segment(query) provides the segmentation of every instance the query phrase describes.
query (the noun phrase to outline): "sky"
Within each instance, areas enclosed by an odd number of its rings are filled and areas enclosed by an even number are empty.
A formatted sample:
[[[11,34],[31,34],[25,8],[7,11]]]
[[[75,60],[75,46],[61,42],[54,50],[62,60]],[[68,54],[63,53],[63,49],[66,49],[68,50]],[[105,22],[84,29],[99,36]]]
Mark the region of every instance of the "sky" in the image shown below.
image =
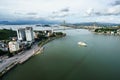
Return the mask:
[[[21,20],[28,21],[26,20],[37,21],[43,20],[52,21],[61,21],[61,22],[65,20],[66,22],[71,23],[89,22],[98,22],[115,23],[120,23],[120,0],[0,0],[0,21],[23,21]]]

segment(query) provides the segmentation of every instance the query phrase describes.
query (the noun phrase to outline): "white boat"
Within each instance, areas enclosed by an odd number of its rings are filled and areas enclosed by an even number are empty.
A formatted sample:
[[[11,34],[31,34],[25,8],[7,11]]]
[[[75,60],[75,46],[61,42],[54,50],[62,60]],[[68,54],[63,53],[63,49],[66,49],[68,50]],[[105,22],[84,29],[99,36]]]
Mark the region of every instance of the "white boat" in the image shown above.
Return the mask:
[[[87,46],[87,44],[83,42],[78,42],[78,45],[83,46]]]

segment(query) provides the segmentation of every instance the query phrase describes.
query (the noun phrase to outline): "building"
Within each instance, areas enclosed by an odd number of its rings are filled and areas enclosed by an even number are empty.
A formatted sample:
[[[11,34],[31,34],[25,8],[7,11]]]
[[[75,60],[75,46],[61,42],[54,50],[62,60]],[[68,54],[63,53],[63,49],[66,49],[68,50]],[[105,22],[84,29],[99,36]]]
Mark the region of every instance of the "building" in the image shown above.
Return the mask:
[[[39,37],[40,33],[38,32],[34,32],[34,37],[35,39],[39,39]]]
[[[46,37],[48,37],[52,36],[53,32],[53,30],[45,30],[44,32]]]
[[[34,42],[34,38],[33,29],[32,27],[27,27],[25,28],[26,40],[30,42]]]
[[[5,51],[5,52],[8,51],[8,47],[5,43],[1,42],[0,43],[0,50]]]
[[[47,33],[47,37],[53,36],[51,35],[53,34],[52,31],[50,31]]]
[[[19,42],[15,41],[10,41],[12,42],[9,42],[8,46],[9,44],[9,50],[11,53],[17,51],[21,50],[20,49]]]
[[[118,35],[120,35],[120,29],[118,29],[117,32]]]
[[[23,28],[19,28],[17,31],[17,36],[19,41],[25,41],[26,40],[25,29]]]

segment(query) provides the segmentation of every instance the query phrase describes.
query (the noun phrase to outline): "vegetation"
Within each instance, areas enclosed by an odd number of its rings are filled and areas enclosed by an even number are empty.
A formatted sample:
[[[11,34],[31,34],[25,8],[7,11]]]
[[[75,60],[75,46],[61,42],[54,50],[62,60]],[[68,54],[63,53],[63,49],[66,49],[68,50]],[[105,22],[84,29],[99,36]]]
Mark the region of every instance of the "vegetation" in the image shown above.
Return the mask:
[[[43,38],[39,43],[38,45],[42,47],[43,45],[57,38],[63,37],[67,35],[61,32],[54,32],[52,36],[47,38]]]
[[[2,40],[2,42],[6,43],[10,42],[9,41],[12,37],[16,37],[17,36],[17,32],[12,30],[13,29],[0,29],[0,40]],[[7,50],[6,52],[1,50],[0,51],[0,56],[5,55],[9,55],[9,52]]]
[[[59,32],[55,32],[56,36],[60,36],[64,34],[65,33]]]
[[[105,32],[110,31],[117,32],[117,29],[115,28],[98,28],[100,29],[95,29],[95,32]]]
[[[16,37],[17,36],[17,32],[12,30],[13,29],[1,29],[0,32],[0,40],[8,40],[12,37]]]
[[[6,52],[1,50],[0,51],[0,56],[7,54],[9,54],[9,52],[7,50]]]
[[[118,29],[120,29],[120,25],[119,24]]]

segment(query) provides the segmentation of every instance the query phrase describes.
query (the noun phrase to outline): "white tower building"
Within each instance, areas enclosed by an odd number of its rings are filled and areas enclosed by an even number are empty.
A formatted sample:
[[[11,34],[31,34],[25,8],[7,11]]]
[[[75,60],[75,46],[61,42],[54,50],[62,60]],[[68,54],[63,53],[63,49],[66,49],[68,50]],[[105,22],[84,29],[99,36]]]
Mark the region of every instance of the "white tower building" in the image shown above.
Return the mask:
[[[34,42],[34,38],[33,29],[32,27],[26,27],[25,29],[26,39],[27,41]]]
[[[27,40],[26,39],[25,30],[24,28],[20,28],[17,30],[17,34],[18,40],[23,41]]]

